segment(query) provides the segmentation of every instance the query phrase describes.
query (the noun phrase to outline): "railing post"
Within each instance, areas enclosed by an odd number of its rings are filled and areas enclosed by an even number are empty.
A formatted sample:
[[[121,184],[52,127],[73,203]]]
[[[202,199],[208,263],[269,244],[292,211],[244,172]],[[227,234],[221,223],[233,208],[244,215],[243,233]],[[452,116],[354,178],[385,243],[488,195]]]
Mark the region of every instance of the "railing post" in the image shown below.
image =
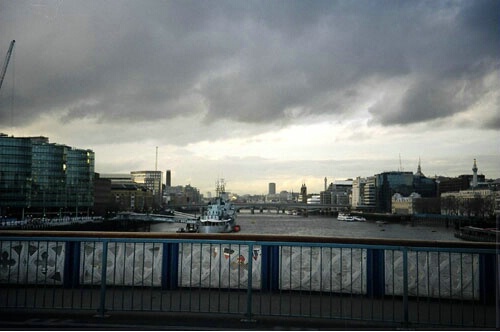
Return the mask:
[[[385,294],[385,251],[382,249],[367,249],[367,273],[366,275],[367,279],[367,292],[368,296],[376,298],[382,298]]]
[[[178,285],[178,267],[179,243],[164,243],[163,246],[162,269],[161,276],[161,286],[163,290],[172,290],[177,289]]]
[[[69,241],[65,243],[64,271],[63,282],[63,286],[67,288],[75,288],[79,286],[80,282],[80,262],[81,242],[73,241]]]
[[[498,283],[498,276],[497,274],[498,268],[496,260],[496,255],[492,254],[479,254],[479,278],[480,294],[481,300],[483,304],[494,304],[495,302],[499,286]]]
[[[409,314],[408,293],[408,250],[407,246],[402,248],[403,260],[403,299],[404,321],[404,326],[407,327],[409,323]]]
[[[279,247],[275,245],[261,245],[262,254],[261,258],[262,260],[261,278],[262,282],[261,287],[262,291],[277,291],[279,288]]]
[[[108,245],[108,241],[104,239],[102,249],[101,276],[100,299],[100,304],[98,312],[97,317],[102,317],[100,318],[106,317],[105,312],[106,287],[107,279],[107,263]]]
[[[247,308],[246,319],[243,321],[250,322],[255,322],[252,318],[252,303],[253,287],[252,289],[253,281],[253,259],[248,259],[248,267],[247,274],[248,272],[247,293]],[[248,246],[248,250],[249,254],[253,253],[253,245],[251,242]]]

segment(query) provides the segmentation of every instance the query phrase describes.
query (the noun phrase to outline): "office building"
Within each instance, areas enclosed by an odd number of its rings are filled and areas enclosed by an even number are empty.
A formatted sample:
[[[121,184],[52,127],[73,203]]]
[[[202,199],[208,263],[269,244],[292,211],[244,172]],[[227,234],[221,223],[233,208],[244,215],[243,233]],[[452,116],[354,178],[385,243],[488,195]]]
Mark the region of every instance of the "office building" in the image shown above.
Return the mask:
[[[337,181],[333,182],[327,187],[325,191],[320,192],[320,203],[328,205],[349,205],[349,198],[351,194],[353,184],[353,180],[346,180],[344,181]]]
[[[166,187],[171,187],[171,170],[167,170],[166,173]]]
[[[376,204],[376,182],[375,177],[371,177],[365,178],[358,177],[353,180],[352,186],[351,201],[351,207],[355,210],[370,212],[374,211]]]
[[[390,213],[392,210],[392,198],[395,193],[399,193],[403,196],[409,196],[413,191],[413,173],[411,172],[391,171],[393,172],[385,172],[375,175],[376,187],[376,208],[377,212],[386,212]]]
[[[268,194],[271,195],[275,195],[276,193],[276,183],[269,183],[268,188],[269,186]]]
[[[52,217],[64,215],[78,215],[90,213],[94,203],[94,151],[86,149],[77,149],[65,145],[50,143],[47,137],[16,137],[0,134],[0,215],[4,217],[23,218],[28,215],[35,217]]]
[[[144,186],[151,191],[154,198],[154,201],[157,206],[160,206],[162,201],[162,171],[132,171],[131,174],[131,178],[134,183],[140,184]]]

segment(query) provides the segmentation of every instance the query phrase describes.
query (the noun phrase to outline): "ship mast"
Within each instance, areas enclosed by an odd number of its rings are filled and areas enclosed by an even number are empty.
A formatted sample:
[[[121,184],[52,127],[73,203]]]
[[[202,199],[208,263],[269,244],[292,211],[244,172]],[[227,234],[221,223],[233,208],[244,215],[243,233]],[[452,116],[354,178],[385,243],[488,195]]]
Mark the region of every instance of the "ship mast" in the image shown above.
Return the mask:
[[[225,184],[224,179],[218,179],[216,182],[216,197],[221,197],[224,192],[225,194]]]

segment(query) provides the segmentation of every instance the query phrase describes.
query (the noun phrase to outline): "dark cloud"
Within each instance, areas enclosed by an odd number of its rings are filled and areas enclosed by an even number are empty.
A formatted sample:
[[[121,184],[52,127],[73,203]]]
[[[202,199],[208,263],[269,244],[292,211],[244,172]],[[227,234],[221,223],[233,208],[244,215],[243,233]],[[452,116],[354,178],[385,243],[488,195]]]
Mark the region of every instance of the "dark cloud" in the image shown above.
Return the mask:
[[[465,110],[483,98],[486,92],[500,87],[484,85],[484,77],[500,70],[498,29],[500,10],[498,0],[453,2],[349,1],[173,1],[164,2],[104,1],[0,2],[0,50],[6,50],[11,39],[17,39],[15,54],[14,124],[19,124],[37,120],[44,113],[60,114],[61,122],[90,117],[104,121],[154,121],[199,113],[199,104],[205,105],[205,121],[209,123],[222,117],[244,123],[266,123],[292,120],[296,117],[318,114],[343,114],[350,109],[349,104],[363,101],[360,87],[367,79],[388,80],[402,77],[409,84],[400,95],[391,95],[370,109],[375,121],[387,125],[421,122],[446,117]],[[8,76],[0,95],[0,121],[4,122],[11,116],[9,112],[11,76]]]

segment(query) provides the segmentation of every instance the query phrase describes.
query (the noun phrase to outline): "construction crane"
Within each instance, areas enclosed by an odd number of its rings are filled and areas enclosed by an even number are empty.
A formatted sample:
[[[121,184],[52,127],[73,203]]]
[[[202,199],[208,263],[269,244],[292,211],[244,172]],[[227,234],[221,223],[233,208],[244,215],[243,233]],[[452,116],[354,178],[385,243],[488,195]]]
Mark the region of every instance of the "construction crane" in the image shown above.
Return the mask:
[[[4,79],[7,69],[12,53],[14,47],[15,41],[16,40],[12,40],[10,44],[9,48],[7,52],[5,60],[3,65],[1,74],[0,79],[0,89],[1,89]]]

